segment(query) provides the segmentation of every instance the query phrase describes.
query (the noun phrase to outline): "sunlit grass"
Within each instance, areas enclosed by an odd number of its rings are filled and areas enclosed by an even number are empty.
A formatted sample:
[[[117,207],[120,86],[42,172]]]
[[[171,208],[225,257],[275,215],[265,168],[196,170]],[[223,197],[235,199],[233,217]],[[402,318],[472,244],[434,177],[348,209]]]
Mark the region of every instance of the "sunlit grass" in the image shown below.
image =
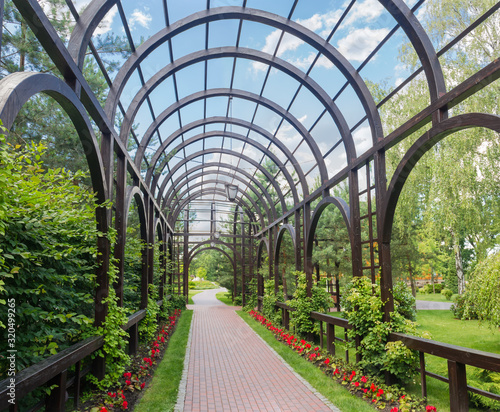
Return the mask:
[[[216,298],[220,301],[230,306],[234,306],[234,304],[231,298],[231,293],[229,292],[220,292],[216,294]]]
[[[416,298],[418,300],[428,301],[439,302],[444,302],[453,303],[455,297],[459,295],[455,294],[454,294],[451,299],[452,300],[447,300],[445,296],[440,293],[432,294],[417,293]]]
[[[497,329],[491,329],[486,324],[482,324],[477,321],[465,321],[454,319],[453,314],[447,310],[423,310],[417,312],[417,322],[420,324],[419,329],[430,332],[432,340],[483,351],[496,353],[500,353],[500,331]],[[427,383],[429,403],[437,407],[438,411],[450,411],[448,384],[432,378],[427,377]],[[425,357],[426,365],[426,369],[437,374],[447,377],[447,360],[426,354]],[[412,388],[415,393],[420,393],[420,385],[416,385]],[[474,368],[467,367],[468,376]],[[480,411],[471,407],[469,411]]]

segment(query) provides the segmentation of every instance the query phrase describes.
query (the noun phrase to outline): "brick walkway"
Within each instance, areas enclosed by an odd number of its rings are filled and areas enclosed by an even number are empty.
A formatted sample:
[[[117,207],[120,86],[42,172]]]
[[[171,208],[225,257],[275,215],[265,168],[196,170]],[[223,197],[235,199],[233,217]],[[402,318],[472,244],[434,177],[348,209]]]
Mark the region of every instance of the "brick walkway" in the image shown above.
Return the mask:
[[[326,411],[337,410],[309,386],[301,381],[275,352],[234,312],[234,308],[223,304],[215,298],[216,291],[206,291],[193,297],[195,305],[190,307],[195,310],[191,330],[191,342],[186,381],[181,383],[179,391],[179,400],[176,410],[193,411]]]

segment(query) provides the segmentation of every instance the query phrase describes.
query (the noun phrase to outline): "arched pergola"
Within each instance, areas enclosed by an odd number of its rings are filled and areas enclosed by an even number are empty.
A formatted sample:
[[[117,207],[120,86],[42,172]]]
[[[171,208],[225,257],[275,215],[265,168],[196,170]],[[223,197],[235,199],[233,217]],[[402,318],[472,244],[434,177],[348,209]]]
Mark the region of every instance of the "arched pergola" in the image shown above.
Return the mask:
[[[96,220],[101,233],[95,295],[96,299],[95,324],[100,327],[107,317],[107,306],[102,301],[114,286],[122,306],[124,266],[128,208],[134,199],[139,209],[141,237],[145,244],[142,259],[141,310],[147,308],[149,285],[154,282],[154,243],[161,242],[159,298],[169,293],[188,294],[188,268],[192,260],[204,250],[218,249],[231,261],[235,278],[241,278],[241,289],[233,292],[245,298],[246,284],[256,276],[264,249],[269,257],[269,272],[278,288],[279,251],[286,232],[292,237],[295,269],[305,271],[310,293],[313,282],[311,264],[314,235],[322,212],[330,203],[340,210],[349,234],[353,276],[379,276],[385,320],[389,320],[394,308],[392,295],[391,240],[394,212],[408,176],[424,154],[444,137],[465,128],[485,127],[500,134],[500,117],[487,113],[454,114],[449,110],[500,78],[500,61],[494,60],[448,91],[439,58],[461,40],[473,27],[449,42],[445,49],[437,51],[416,15],[422,1],[411,8],[402,0],[379,0],[384,35],[365,53],[351,54],[336,37],[348,23],[356,0],[338,7],[335,24],[309,20],[333,13],[335,6],[303,0],[270,3],[255,10],[247,0],[236,1],[234,6],[213,7],[208,0],[203,8],[189,11],[181,0],[164,0],[151,17],[151,26],[134,27],[123,5],[127,0],[92,0],[79,16],[71,0],[74,26],[67,44],[61,39],[37,0],[12,0],[54,65],[57,73],[13,73],[0,80],[0,118],[9,130],[23,105],[40,92],[56,100],[70,118],[84,148],[98,204],[112,204],[112,209],[98,208]],[[394,78],[394,90],[382,99],[371,94],[367,72],[394,37],[398,32],[417,57],[420,67],[399,85]],[[428,95],[428,105],[389,134],[384,131],[379,109],[421,73]],[[108,73],[91,40],[108,27],[126,38],[131,53],[119,58],[116,73]],[[426,125],[430,128],[403,155],[388,185],[385,153]],[[102,105],[85,77],[86,58],[95,62],[109,88]],[[111,258],[118,262],[119,280],[109,286],[108,271]],[[346,183],[349,189],[345,199],[330,195],[331,190]],[[114,249],[105,235],[113,225],[117,233]],[[108,26],[105,17],[115,6],[119,11],[115,20]],[[362,241],[362,225],[367,221],[370,231]],[[391,64],[382,63],[378,71],[393,69]],[[258,279],[258,293],[263,294],[262,279]],[[479,18],[474,27],[486,21],[487,15]],[[362,217],[360,203],[369,209]],[[370,257],[364,262],[362,248]]]

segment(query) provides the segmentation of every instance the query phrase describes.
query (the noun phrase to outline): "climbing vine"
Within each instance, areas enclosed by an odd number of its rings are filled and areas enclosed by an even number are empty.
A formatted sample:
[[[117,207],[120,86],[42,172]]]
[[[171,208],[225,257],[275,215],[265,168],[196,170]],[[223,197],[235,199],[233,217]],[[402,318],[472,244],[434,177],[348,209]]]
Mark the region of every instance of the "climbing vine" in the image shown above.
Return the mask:
[[[326,313],[333,304],[332,298],[324,288],[313,285],[311,291],[311,297],[307,293],[307,286],[306,273],[298,271],[293,274],[297,281],[297,286],[293,294],[293,299],[287,302],[289,306],[295,309],[290,319],[291,327],[295,327],[296,333],[304,336],[311,333],[319,334],[319,323],[314,321],[310,316],[311,311]]]
[[[365,371],[375,375],[381,375],[385,372],[389,372],[402,382],[410,381],[414,376],[418,361],[417,352],[410,350],[401,342],[388,342],[388,335],[392,332],[397,332],[409,334],[416,336],[423,336],[424,334],[417,331],[417,323],[405,318],[398,310],[398,308],[404,313],[408,312],[404,304],[396,305],[396,311],[391,314],[390,322],[383,322],[383,303],[381,298],[379,285],[373,283],[366,277],[353,278],[346,286],[342,295],[341,302],[345,316],[354,329],[348,330],[348,337],[353,347],[356,336],[360,337],[360,345],[358,351],[362,358],[359,364]],[[410,300],[406,297],[400,300],[404,302]]]

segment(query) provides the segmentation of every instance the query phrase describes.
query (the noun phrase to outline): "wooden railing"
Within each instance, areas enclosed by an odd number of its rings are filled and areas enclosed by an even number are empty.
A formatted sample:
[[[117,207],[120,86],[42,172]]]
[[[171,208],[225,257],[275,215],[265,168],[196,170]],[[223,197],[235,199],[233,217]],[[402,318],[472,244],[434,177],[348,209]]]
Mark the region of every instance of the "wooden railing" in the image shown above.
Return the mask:
[[[419,351],[420,361],[421,388],[423,397],[427,397],[427,386],[426,377],[428,376],[439,380],[448,383],[450,395],[450,410],[453,411],[463,412],[468,411],[468,391],[499,401],[500,401],[500,395],[489,392],[467,385],[466,365],[475,367],[495,372],[500,372],[500,355],[471,349],[399,333],[389,333],[389,340],[394,341],[402,341],[408,348]],[[442,376],[431,372],[427,371],[425,367],[425,353],[448,360],[448,378]]]
[[[66,395],[69,388],[73,387],[75,409],[79,406],[81,391],[81,379],[91,371],[90,365],[82,370],[81,365],[85,358],[102,348],[104,340],[104,336],[97,336],[88,338],[75,344],[48,358],[17,373],[14,377],[10,377],[0,382],[0,411],[7,410],[13,412],[18,410],[18,401],[22,398],[43,385],[57,385],[46,398],[32,407],[29,411],[36,411],[44,407],[46,411],[54,412],[65,411]],[[129,316],[127,324],[123,326],[123,330],[129,330],[129,354],[135,354],[138,348],[138,324],[146,315],[146,310],[142,309]],[[75,375],[68,379],[68,369],[75,365]],[[157,301],[158,306],[162,306],[163,301]]]
[[[466,365],[494,372],[500,372],[500,355],[471,349],[399,333],[389,333],[389,341],[400,341],[409,348],[419,352],[422,397],[427,398],[427,383],[426,378],[430,377],[445,382],[449,385],[450,407],[451,412],[468,412],[468,392],[475,393],[495,400],[500,401],[500,395],[467,385]],[[335,342],[347,343],[347,331],[353,328],[347,320],[318,312],[311,312],[311,318],[320,322],[320,344],[323,349],[326,338],[326,350],[333,355],[336,355]],[[426,370],[425,365],[425,354],[436,356],[448,361],[448,378]],[[282,309],[282,327],[289,329],[290,315],[295,309],[282,302],[277,302],[276,306]],[[335,326],[344,328],[344,338],[337,337],[335,333]],[[354,343],[355,348],[359,347],[360,341],[358,336]],[[349,354],[346,349],[344,358],[349,362]],[[361,359],[356,353],[356,363]],[[326,326],[326,334],[323,326],[324,322]]]

